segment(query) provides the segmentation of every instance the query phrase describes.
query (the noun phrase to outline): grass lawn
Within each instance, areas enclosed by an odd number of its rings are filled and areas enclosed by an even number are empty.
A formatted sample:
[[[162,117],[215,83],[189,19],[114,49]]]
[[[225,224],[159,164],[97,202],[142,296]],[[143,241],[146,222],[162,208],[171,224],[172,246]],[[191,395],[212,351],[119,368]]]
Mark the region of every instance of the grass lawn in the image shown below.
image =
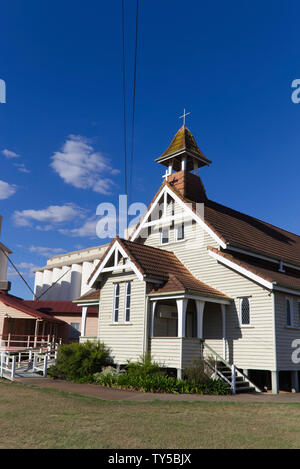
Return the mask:
[[[208,402],[167,402],[163,401],[147,402],[113,402],[78,396],[50,390],[26,387],[25,385],[0,381],[0,431],[2,436],[0,444],[0,448],[122,448],[153,448],[158,449],[171,448],[296,448],[300,448],[300,404]]]

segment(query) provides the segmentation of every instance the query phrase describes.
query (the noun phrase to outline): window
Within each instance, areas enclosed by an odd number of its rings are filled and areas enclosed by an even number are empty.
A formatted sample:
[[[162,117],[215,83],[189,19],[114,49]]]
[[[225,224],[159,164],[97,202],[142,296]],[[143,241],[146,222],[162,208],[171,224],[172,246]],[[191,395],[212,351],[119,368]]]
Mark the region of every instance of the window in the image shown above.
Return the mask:
[[[116,283],[114,287],[114,295],[113,314],[113,321],[114,323],[118,323],[119,319],[119,313],[120,295],[120,284],[118,283]]]
[[[241,325],[250,325],[250,305],[249,298],[247,297],[242,297],[244,298],[240,298],[240,321]]]
[[[171,216],[174,216],[175,214],[175,202],[172,198],[171,203]]]
[[[292,303],[292,299],[290,298],[286,298],[286,326],[291,327],[292,327],[293,323],[293,314]]]
[[[130,322],[130,312],[131,294],[131,282],[127,282],[126,287],[125,304],[125,322]]]
[[[78,338],[80,335],[80,322],[72,322],[70,323],[69,338],[74,339]]]
[[[297,305],[298,303],[298,327],[300,327],[300,301],[298,301]]]
[[[180,241],[184,240],[184,223],[182,223],[176,227],[176,241]]]
[[[169,228],[162,228],[161,235],[161,244],[165,244],[169,243]]]

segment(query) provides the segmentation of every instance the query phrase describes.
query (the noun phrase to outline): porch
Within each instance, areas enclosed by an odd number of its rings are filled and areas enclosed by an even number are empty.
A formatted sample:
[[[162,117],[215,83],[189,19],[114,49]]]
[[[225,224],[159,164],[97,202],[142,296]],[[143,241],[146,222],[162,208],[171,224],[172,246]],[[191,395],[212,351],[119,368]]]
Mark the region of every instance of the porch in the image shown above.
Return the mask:
[[[60,327],[58,323],[40,319],[10,317],[9,315],[5,315],[2,324],[2,332],[0,335],[0,351],[14,351],[32,348],[39,348],[50,343],[61,343],[62,339],[60,336]]]
[[[194,361],[193,360],[202,356],[207,357],[210,353],[206,347],[203,351],[203,341],[207,341],[225,361],[226,359],[226,305],[231,302],[226,300],[189,295],[157,297],[151,295],[150,300],[150,320],[149,349],[154,360],[162,364],[168,368],[177,368],[178,377],[182,375],[182,370]]]

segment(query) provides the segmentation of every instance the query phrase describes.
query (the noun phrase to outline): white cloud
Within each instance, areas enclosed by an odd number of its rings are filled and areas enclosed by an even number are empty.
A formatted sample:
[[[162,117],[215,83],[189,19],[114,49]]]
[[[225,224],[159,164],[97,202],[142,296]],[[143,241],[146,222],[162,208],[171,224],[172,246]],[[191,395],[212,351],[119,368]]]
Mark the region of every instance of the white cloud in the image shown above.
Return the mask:
[[[66,250],[61,248],[54,248],[39,246],[33,246],[33,245],[29,247],[29,251],[32,252],[36,253],[39,255],[46,257],[50,257],[66,252]]]
[[[33,221],[43,222],[53,224],[57,224],[83,217],[83,210],[79,207],[72,204],[68,204],[61,206],[57,206],[53,205],[41,210],[37,210],[31,209],[19,211],[15,211],[13,215],[13,220],[17,226],[32,226]],[[46,225],[46,230],[50,228],[50,226],[52,230],[52,225]],[[41,226],[40,229],[44,229]]]
[[[18,168],[17,169],[21,172],[28,173],[32,172],[26,168],[25,165],[26,164],[20,163],[21,164],[15,163],[14,166]]]
[[[7,158],[9,159],[16,158],[20,157],[20,155],[14,152],[7,149],[3,149],[5,150],[2,150],[2,154]]]
[[[65,182],[74,186],[77,188],[90,189],[98,193],[105,194],[110,194],[111,189],[115,183],[106,175],[113,175],[117,174],[118,170],[112,168],[109,163],[109,160],[99,153],[95,151],[89,140],[81,136],[70,135],[62,147],[61,151],[55,152],[52,158],[51,167],[56,171]]]
[[[55,229],[55,226],[53,225],[47,224],[49,225],[36,225],[35,228],[40,231],[50,231]]]
[[[73,237],[96,237],[96,228],[97,220],[93,219],[89,220],[87,220],[81,227],[72,229],[61,229],[58,231],[62,234]]]
[[[33,278],[35,274],[34,270],[39,268],[37,267],[40,267],[32,263],[22,262],[18,264],[16,264],[16,266],[18,270],[24,277],[28,276]],[[13,267],[9,266],[8,265],[7,274],[7,279],[10,280],[14,279],[19,278],[19,274],[17,272]]]
[[[0,180],[0,200],[6,199],[13,195],[16,191],[17,189],[15,185],[8,184],[7,182]]]

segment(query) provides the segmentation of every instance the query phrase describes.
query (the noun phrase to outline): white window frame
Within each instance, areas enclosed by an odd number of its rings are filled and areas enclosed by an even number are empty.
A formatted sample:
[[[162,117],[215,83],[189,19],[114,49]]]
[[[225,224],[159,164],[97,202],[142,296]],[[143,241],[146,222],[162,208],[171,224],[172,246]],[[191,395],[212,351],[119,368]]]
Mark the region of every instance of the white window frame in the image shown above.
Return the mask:
[[[251,305],[251,300],[249,296],[244,296],[239,298],[239,317],[240,327],[252,327],[251,324],[251,315],[252,317],[251,310],[252,310]],[[246,298],[247,298],[249,303],[249,323],[245,324],[242,323],[242,300]]]
[[[114,289],[113,302],[112,321],[115,324],[119,324],[120,314],[120,304],[121,290],[121,286],[119,282],[114,284]],[[119,293],[118,297],[119,301],[118,308],[118,319],[117,321],[115,320],[116,302],[117,295],[116,294],[117,288],[119,285]]]
[[[124,305],[124,322],[126,323],[130,323],[131,321],[131,306],[132,288],[132,281],[127,281],[129,282],[126,282],[125,290]],[[128,292],[128,289],[129,283],[131,288],[130,295],[129,313],[129,320],[126,320],[127,301]]]
[[[293,298],[288,296],[286,297],[285,298],[285,327],[290,328],[294,328],[294,313],[293,302]],[[291,323],[289,326],[287,323],[287,301],[289,301],[290,305],[290,313]]]
[[[160,244],[162,245],[166,245],[170,243],[170,228],[168,227],[166,228],[162,228],[160,234]],[[168,240],[167,242],[163,242],[163,230],[167,230],[168,232]]]
[[[176,225],[175,226],[175,241],[178,242],[182,242],[186,240],[185,235],[184,222],[181,223]],[[182,239],[178,239],[178,235],[179,227],[182,226],[183,228],[183,237]]]

